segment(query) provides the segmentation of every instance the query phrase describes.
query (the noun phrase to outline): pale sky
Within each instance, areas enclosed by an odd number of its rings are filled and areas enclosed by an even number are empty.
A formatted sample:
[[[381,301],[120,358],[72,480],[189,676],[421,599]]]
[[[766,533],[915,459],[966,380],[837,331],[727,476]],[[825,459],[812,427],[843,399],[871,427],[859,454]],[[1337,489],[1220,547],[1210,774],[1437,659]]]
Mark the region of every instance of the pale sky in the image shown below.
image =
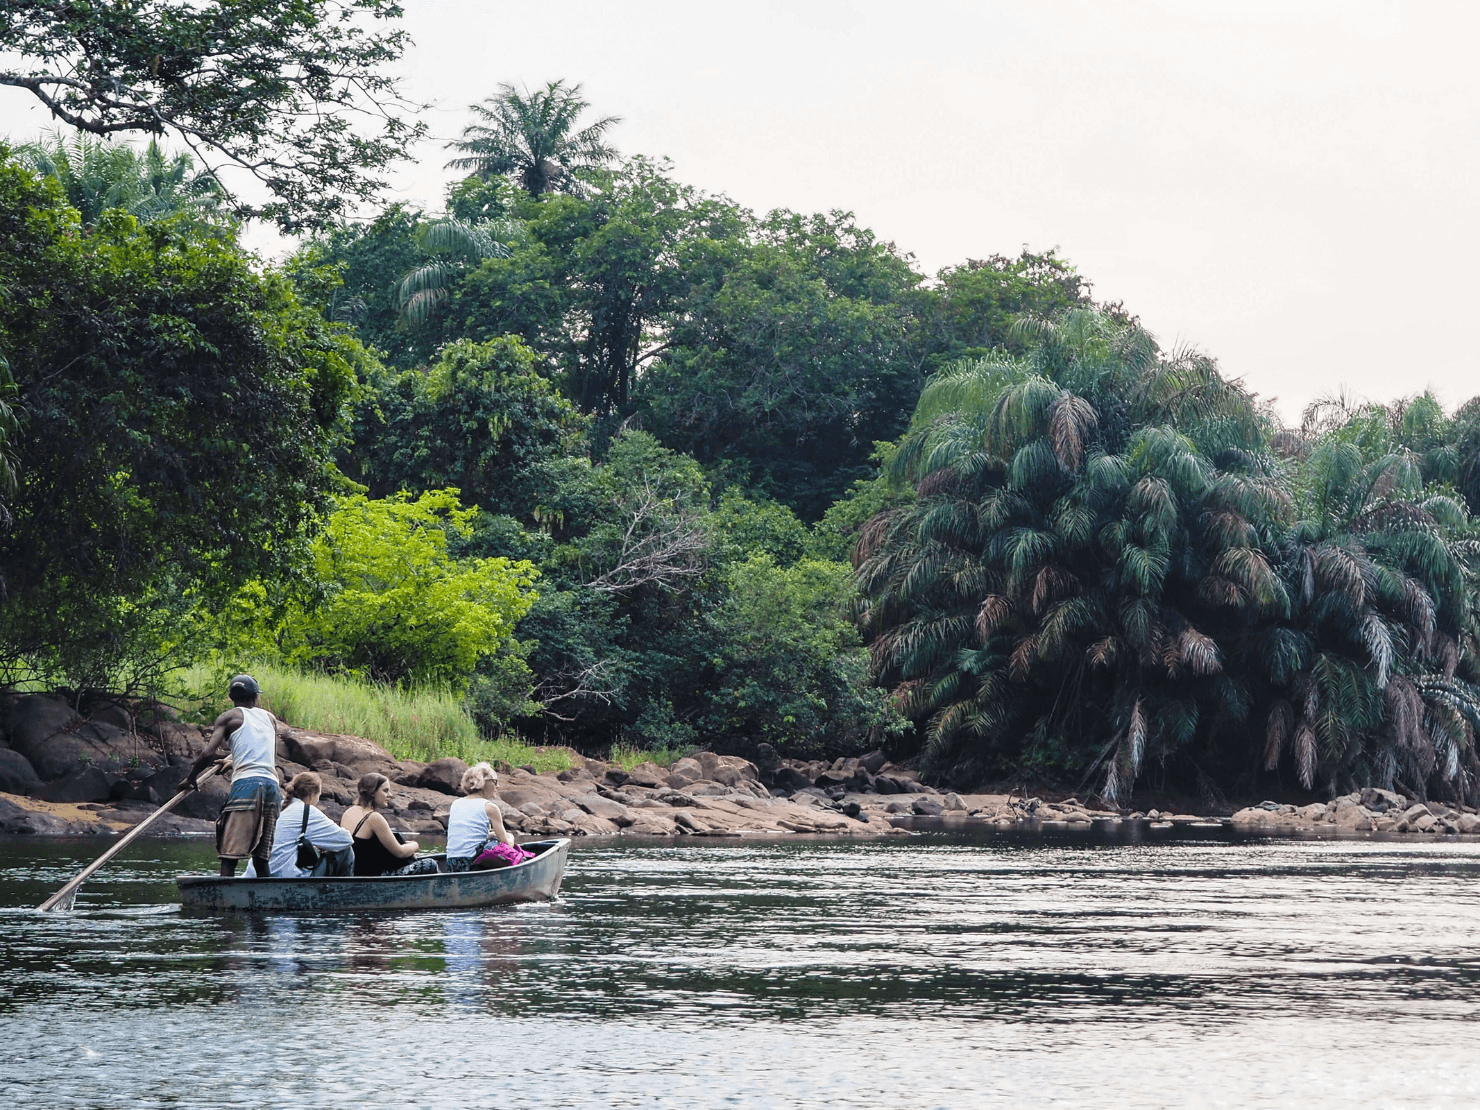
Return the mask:
[[[755,209],[844,210],[915,256],[926,273],[969,258],[1055,248],[1093,282],[1097,297],[1122,301],[1167,345],[1196,345],[1293,419],[1312,397],[1341,390],[1382,401],[1432,387],[1448,408],[1480,392],[1479,354],[1451,333],[1469,316],[1477,291],[1480,86],[1473,74],[1480,5],[1319,0],[930,2],[741,2],[407,0],[407,25],[417,44],[404,62],[409,94],[436,105],[425,117],[438,139],[454,137],[468,121],[466,106],[508,81],[533,86],[558,77],[582,84],[595,113],[623,117],[610,136],[622,152],[671,157],[677,178]],[[440,143],[429,143],[395,176],[398,196],[435,207],[449,175]],[[25,133],[24,93],[0,89],[0,132]]]

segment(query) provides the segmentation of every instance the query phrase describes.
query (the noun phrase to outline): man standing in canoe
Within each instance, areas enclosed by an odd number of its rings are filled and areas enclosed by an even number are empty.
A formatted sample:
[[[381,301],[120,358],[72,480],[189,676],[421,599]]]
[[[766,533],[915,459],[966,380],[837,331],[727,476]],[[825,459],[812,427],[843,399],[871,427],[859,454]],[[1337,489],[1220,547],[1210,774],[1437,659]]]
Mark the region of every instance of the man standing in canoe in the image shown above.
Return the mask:
[[[268,876],[276,823],[283,804],[275,762],[277,718],[256,704],[261,689],[255,679],[245,674],[232,678],[228,693],[233,705],[216,719],[210,742],[192,766],[183,784],[195,789],[198,776],[228,739],[233,767],[230,792],[217,823],[217,844],[221,877],[233,877],[238,862],[249,857],[254,861],[256,876]]]

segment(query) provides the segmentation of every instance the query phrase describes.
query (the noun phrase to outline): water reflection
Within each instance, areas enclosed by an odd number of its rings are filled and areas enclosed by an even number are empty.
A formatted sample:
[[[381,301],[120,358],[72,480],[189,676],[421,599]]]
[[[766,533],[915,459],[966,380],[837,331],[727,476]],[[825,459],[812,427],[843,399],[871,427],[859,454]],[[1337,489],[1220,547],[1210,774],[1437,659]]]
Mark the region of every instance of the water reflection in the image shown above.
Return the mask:
[[[1220,835],[1159,836],[1154,829],[1138,843],[1105,836],[927,836],[888,844],[580,845],[557,904],[447,913],[185,918],[171,909],[173,872],[208,864],[208,845],[154,845],[88,890],[83,913],[41,916],[26,908],[66,878],[79,852],[62,846],[3,844],[0,922],[0,1028],[17,1060],[0,1084],[13,1101],[45,1107],[58,1054],[100,1061],[68,1093],[84,1106],[156,1101],[189,1106],[198,1093],[177,1059],[183,1051],[277,1059],[271,1068],[218,1081],[205,1105],[262,1103],[268,1090],[304,1105],[465,1105],[502,1044],[520,1048],[497,1065],[517,1099],[549,1106],[706,1105],[1015,1105],[1025,1089],[1038,1101],[1102,1101],[1106,1090],[1135,1089],[1140,1105],[1194,1105],[1211,1089],[1228,1105],[1281,1103],[1320,1081],[1380,1104],[1421,1104],[1480,1080],[1474,1060],[1436,1047],[1464,1042],[1480,1013],[1480,856],[1476,845],[1247,842]],[[286,1067],[281,1044],[303,1033],[317,1049]],[[363,1046],[390,1042],[396,1052],[367,1055]]]

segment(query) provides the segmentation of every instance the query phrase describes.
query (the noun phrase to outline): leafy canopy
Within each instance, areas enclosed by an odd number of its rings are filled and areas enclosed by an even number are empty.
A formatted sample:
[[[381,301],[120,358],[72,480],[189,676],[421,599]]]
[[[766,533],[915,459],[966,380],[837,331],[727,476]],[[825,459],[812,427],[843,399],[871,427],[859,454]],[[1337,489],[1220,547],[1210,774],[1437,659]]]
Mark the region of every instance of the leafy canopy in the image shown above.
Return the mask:
[[[403,685],[463,689],[481,660],[509,644],[515,626],[536,600],[532,585],[539,572],[530,563],[499,558],[453,560],[448,550],[449,538],[468,535],[475,510],[460,508],[456,489],[372,500],[360,494],[342,498],[313,544],[314,591],[294,593],[274,607],[269,584],[253,583],[237,597],[223,619],[229,648],[290,664]]]
[[[464,155],[449,162],[449,167],[470,170],[485,179],[495,175],[509,175],[534,198],[549,192],[579,193],[598,171],[616,157],[616,150],[605,142],[603,136],[620,119],[608,116],[576,130],[577,119],[589,105],[580,95],[581,85],[567,86],[559,79],[533,92],[521,92],[511,84],[500,85],[500,94],[470,108],[484,122],[467,125],[461,139],[447,144]]]
[[[84,3],[44,0],[8,0],[0,17],[0,85],[28,91],[65,123],[98,137],[130,132],[177,136],[214,176],[233,168],[250,176],[271,195],[263,204],[238,200],[238,213],[273,218],[286,230],[319,225],[357,202],[377,196],[385,184],[381,174],[425,128],[401,119],[405,105],[386,69],[398,61],[408,42],[405,30],[376,28],[399,18],[403,9],[392,0],[209,0],[185,5],[169,0],[94,0]]]

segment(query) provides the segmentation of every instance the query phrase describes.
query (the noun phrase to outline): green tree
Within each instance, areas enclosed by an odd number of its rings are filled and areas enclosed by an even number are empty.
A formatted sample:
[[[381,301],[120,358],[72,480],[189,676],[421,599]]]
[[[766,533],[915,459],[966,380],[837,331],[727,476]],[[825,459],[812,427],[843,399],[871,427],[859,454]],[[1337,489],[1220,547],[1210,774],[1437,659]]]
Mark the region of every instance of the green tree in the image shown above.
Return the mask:
[[[1446,456],[1446,422],[1438,405],[1421,399],[1397,406],[1353,406],[1306,445],[1295,483],[1300,518],[1282,547],[1282,570],[1293,603],[1288,619],[1261,630],[1261,663],[1270,688],[1263,763],[1270,771],[1289,764],[1303,785],[1372,782],[1390,788],[1399,783],[1423,797],[1431,788],[1455,797],[1474,797],[1480,771],[1473,738],[1480,721],[1480,654],[1477,648],[1475,530],[1453,489],[1427,480],[1426,472],[1453,469]]]
[[[1289,604],[1268,553],[1288,512],[1288,499],[1263,447],[1264,429],[1247,395],[1222,380],[1209,360],[1193,356],[1164,358],[1146,333],[1089,310],[1073,310],[1054,323],[1033,324],[1029,357],[968,361],[934,377],[921,398],[912,432],[894,461],[895,474],[914,482],[917,498],[866,525],[858,550],[867,630],[879,674],[911,716],[922,721],[933,766],[966,774],[1087,774],[1101,759],[1109,764],[1102,791],[1111,800],[1124,799],[1147,759],[1192,761],[1249,717],[1247,686],[1228,668],[1225,648],[1262,614]]]
[[[221,618],[228,646],[298,666],[347,673],[381,682],[465,690],[481,659],[511,646],[515,626],[534,602],[533,583],[539,572],[530,564],[501,558],[454,560],[448,550],[450,537],[469,534],[474,510],[462,509],[454,489],[371,500],[359,494],[341,498],[313,546],[313,580],[309,591],[294,591],[274,603],[275,585],[259,582],[248,585]]]
[[[144,598],[223,598],[252,577],[292,574],[300,562],[303,536],[321,512],[333,475],[331,460],[364,351],[353,340],[298,303],[284,277],[260,274],[231,237],[182,217],[143,223],[118,210],[106,211],[88,231],[57,188],[7,159],[0,167],[0,341],[16,386],[10,400],[17,427],[11,442],[19,471],[12,526],[0,539],[7,593],[0,603],[0,658],[76,684],[105,680],[97,661],[129,644],[150,655]]]
[[[534,354],[514,336],[480,343],[463,340],[445,346],[427,369],[382,374],[373,380],[374,390],[355,406],[354,448],[344,463],[346,471],[366,482],[374,496],[387,496],[399,490],[419,491],[452,486],[459,488],[465,501],[489,512],[531,520],[554,479],[548,472],[550,462],[577,449],[585,421],[539,372]]]
[[[402,8],[391,0],[214,0],[185,6],[166,0],[98,0],[88,3],[10,0],[0,21],[0,49],[10,60],[0,66],[0,85],[28,91],[65,123],[93,135],[173,133],[218,179],[228,168],[242,171],[268,190],[272,199],[257,206],[238,200],[238,214],[271,217],[286,229],[322,224],[353,202],[375,197],[384,186],[382,173],[424,129],[400,118],[406,108],[386,70],[399,59],[408,41],[404,29],[377,30],[374,24],[398,19]]]
[[[917,346],[912,342],[920,278],[893,245],[880,242],[845,213],[811,216],[776,211],[754,228],[754,240],[735,243],[717,262],[713,279],[693,282],[666,317],[664,349],[641,379],[636,395],[645,423],[663,442],[794,508],[804,520],[817,520],[854,480],[870,475],[868,460],[874,441],[895,439],[903,429],[922,382]]]
[[[1025,351],[1022,341],[1012,336],[1013,323],[1023,316],[1050,317],[1059,312],[1091,305],[1089,283],[1053,251],[1038,255],[1025,248],[1015,259],[996,254],[985,260],[974,260],[939,271],[933,301],[924,311],[923,332],[931,370],[961,358],[981,357],[997,349],[1020,355]]]
[[[77,209],[85,226],[94,225],[106,209],[121,209],[142,219],[159,218],[185,212],[205,216],[215,215],[224,197],[219,184],[211,175],[194,171],[192,158],[180,153],[169,159],[153,139],[143,154],[126,144],[106,142],[79,132],[69,140],[58,131],[48,138],[16,148],[15,157],[41,175],[56,180],[70,205]]]
[[[511,84],[501,85],[499,94],[469,108],[484,122],[467,125],[460,140],[447,144],[465,155],[448,162],[450,167],[472,171],[484,180],[495,175],[509,175],[534,198],[549,192],[579,193],[595,173],[616,157],[616,151],[602,139],[606,131],[620,120],[607,116],[576,131],[577,118],[590,106],[580,96],[581,85],[569,86],[558,80],[532,92],[521,92]]]
[[[721,596],[710,616],[715,646],[702,692],[699,732],[706,736],[724,736],[746,746],[764,742],[793,757],[811,757],[839,751],[857,751],[897,731],[902,721],[883,692],[868,681],[868,656],[847,613],[853,594],[848,565],[804,558],[791,567],[778,567],[768,555],[757,554],[725,568]]]

